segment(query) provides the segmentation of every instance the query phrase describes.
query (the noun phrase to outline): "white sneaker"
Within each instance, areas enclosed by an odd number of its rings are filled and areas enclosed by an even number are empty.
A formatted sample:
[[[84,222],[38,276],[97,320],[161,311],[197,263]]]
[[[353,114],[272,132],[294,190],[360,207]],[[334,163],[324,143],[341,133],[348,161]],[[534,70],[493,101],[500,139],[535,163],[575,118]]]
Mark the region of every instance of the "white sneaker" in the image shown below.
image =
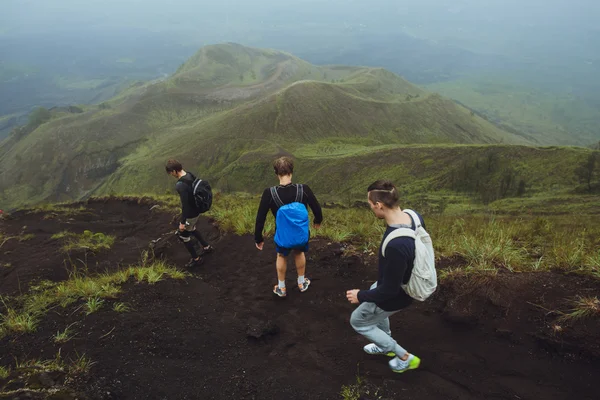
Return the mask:
[[[402,373],[408,370],[415,369],[419,367],[421,360],[417,357],[411,354],[406,361],[399,359],[401,358],[395,357],[389,361],[389,365],[393,372],[398,373]]]
[[[373,343],[371,343],[367,345],[362,349],[368,354],[375,355],[386,355],[390,357],[395,357],[395,353],[391,352],[386,352]]]

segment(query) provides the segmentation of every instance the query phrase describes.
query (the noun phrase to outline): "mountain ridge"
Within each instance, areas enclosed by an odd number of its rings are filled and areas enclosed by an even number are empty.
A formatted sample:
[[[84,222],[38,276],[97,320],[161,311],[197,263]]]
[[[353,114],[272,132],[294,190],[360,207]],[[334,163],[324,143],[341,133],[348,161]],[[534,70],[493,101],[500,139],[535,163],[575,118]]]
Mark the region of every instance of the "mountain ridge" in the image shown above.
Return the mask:
[[[525,138],[503,131],[461,106],[434,93],[428,93],[383,68],[331,66],[314,66],[290,54],[274,50],[250,48],[235,44],[204,46],[170,77],[152,82],[134,84],[120,94],[98,106],[86,107],[78,114],[56,116],[21,138],[10,138],[0,143],[0,204],[31,203],[47,200],[75,200],[91,193],[100,194],[113,190],[109,184],[114,173],[135,177],[135,172],[174,156],[194,160],[194,168],[206,171],[222,170],[247,152],[268,155],[330,138],[367,146],[420,143],[496,143],[531,144]],[[145,172],[135,181],[141,191],[154,187],[155,179]]]

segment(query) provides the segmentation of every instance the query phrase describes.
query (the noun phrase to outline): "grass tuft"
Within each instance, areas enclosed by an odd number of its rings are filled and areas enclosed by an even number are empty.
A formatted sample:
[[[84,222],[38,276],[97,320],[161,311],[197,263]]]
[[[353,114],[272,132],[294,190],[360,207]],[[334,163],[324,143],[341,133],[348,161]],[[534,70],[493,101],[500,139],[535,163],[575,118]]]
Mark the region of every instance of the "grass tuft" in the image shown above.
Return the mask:
[[[37,316],[35,314],[25,311],[18,311],[12,308],[7,307],[5,313],[0,315],[0,325],[4,333],[10,332],[17,333],[24,333],[33,332],[37,328],[38,320]]]
[[[71,330],[71,326],[76,325],[73,323],[65,328],[63,331],[58,331],[53,337],[53,341],[58,344],[66,343],[67,342],[75,336]]]
[[[35,238],[35,234],[23,234],[18,237],[18,240],[21,242],[30,240],[34,238]]]
[[[120,302],[118,302],[113,305],[113,309],[115,312],[122,313],[130,311],[130,307],[126,305],[127,304]]]
[[[573,308],[569,312],[565,313],[561,313],[562,315],[558,319],[559,322],[570,322],[590,317],[600,317],[600,299],[597,297],[585,297],[579,296],[572,301]]]
[[[73,375],[79,375],[84,374],[89,372],[91,368],[96,362],[91,361],[84,353],[76,359],[72,361],[69,367],[69,373]]]
[[[52,236],[51,239],[60,240],[65,239],[66,242],[61,249],[66,252],[77,250],[85,250],[93,252],[110,249],[113,245],[115,240],[115,236],[105,234],[100,232],[96,233],[86,230],[82,234],[78,235],[74,233],[65,231]]]
[[[88,298],[84,305],[84,308],[87,316],[99,310],[104,302],[105,301],[97,297],[91,297],[89,298]]]
[[[167,278],[178,279],[184,279],[189,275],[169,265],[164,260],[150,260],[148,254],[143,254],[142,263],[117,272],[90,276],[86,276],[79,272],[73,272],[68,280],[58,283],[46,282],[34,287],[30,293],[19,298],[20,309],[12,308],[5,304],[5,313],[0,315],[0,336],[15,333],[31,332],[35,330],[39,320],[46,311],[55,306],[65,307],[84,298],[84,310],[88,315],[99,310],[106,299],[112,299],[117,297],[121,290],[120,285],[126,282],[132,277],[139,283],[145,282],[151,285]],[[123,312],[130,309],[124,305],[115,305],[114,310],[118,312]]]

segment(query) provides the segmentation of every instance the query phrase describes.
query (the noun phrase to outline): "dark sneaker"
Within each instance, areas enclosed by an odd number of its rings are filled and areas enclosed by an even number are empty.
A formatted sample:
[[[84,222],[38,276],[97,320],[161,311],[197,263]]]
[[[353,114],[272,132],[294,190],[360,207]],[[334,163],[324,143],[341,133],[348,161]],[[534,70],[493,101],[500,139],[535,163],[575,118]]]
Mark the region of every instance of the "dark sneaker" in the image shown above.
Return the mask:
[[[204,253],[209,254],[207,253],[212,253],[214,251],[214,247],[212,245],[208,245],[208,246],[202,248],[203,252]]]
[[[273,293],[280,297],[286,297],[287,294],[285,286],[284,288],[279,288],[278,284],[277,286],[276,284],[273,290]]]
[[[184,266],[187,268],[193,268],[198,266],[202,264],[203,263],[203,259],[201,258],[197,258],[199,259],[192,259]]]
[[[308,288],[311,282],[310,279],[306,278],[305,279],[303,284],[298,284],[298,289],[299,287],[300,292],[305,292]]]

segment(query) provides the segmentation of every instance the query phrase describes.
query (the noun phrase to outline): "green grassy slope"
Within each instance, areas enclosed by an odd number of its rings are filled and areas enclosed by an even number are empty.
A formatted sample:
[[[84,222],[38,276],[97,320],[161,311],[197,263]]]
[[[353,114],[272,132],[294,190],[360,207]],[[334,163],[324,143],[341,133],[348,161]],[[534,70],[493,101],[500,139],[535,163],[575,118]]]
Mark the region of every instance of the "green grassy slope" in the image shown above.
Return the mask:
[[[600,122],[600,115],[598,108],[574,93],[538,89],[525,83],[500,76],[486,77],[473,76],[425,86],[428,90],[432,90],[457,100],[484,115],[490,120],[525,133],[539,144],[573,144],[586,145],[598,140],[598,126]]]
[[[5,208],[39,201],[76,199],[93,193],[100,194],[133,186],[141,191],[162,190],[166,185],[155,180],[166,158],[175,156],[215,176],[226,170],[253,163],[276,154],[319,155],[319,143],[327,139],[338,140],[355,147],[341,149],[340,154],[391,145],[457,143],[467,144],[496,143],[527,144],[526,139],[499,129],[461,106],[436,94],[430,94],[383,69],[334,66],[316,67],[284,52],[249,48],[234,44],[204,47],[168,79],[132,85],[118,96],[97,107],[86,107],[82,114],[59,114],[32,132],[18,138],[9,138],[0,144],[0,205]]]

